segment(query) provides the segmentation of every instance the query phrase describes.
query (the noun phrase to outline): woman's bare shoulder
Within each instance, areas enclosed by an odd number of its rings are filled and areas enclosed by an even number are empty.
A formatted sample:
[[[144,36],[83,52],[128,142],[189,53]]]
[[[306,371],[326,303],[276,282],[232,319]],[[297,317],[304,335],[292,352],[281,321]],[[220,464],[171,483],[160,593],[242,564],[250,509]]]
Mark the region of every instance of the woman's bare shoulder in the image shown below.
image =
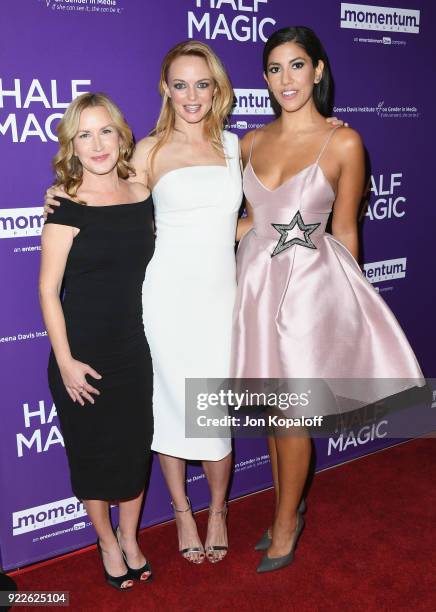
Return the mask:
[[[332,146],[338,150],[341,150],[343,152],[348,153],[362,148],[363,146],[362,138],[358,132],[352,128],[344,126],[340,126],[342,127],[337,128],[333,139],[332,140]]]
[[[257,130],[252,130],[243,135],[244,136],[240,139],[241,145],[247,146],[247,144],[250,144]]]
[[[133,199],[138,202],[146,199],[150,195],[150,191],[143,183],[137,182],[129,181],[129,189]]]
[[[140,182],[145,185],[148,183],[148,159],[151,151],[158,140],[152,136],[147,136],[136,143],[135,149],[130,162],[136,176],[130,178],[130,182]]]
[[[248,160],[249,155],[257,130],[251,130],[244,135],[240,141],[241,151],[242,156],[243,160]]]
[[[137,142],[135,148],[135,154],[140,153],[141,155],[148,154],[152,148],[156,145],[158,141],[157,137],[153,136],[146,136]]]
[[[356,169],[360,172],[365,166],[365,151],[361,136],[355,129],[343,126],[336,130],[329,147],[331,150],[333,158],[338,162],[342,170],[349,169],[355,171]]]

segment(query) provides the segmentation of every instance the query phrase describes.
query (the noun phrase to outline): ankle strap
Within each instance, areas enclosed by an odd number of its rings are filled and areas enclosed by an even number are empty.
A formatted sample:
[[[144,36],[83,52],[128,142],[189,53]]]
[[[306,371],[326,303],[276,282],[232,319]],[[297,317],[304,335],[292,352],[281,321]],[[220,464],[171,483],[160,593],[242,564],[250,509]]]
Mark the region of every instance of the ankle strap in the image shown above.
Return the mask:
[[[187,512],[191,510],[191,503],[189,498],[187,496],[186,499],[188,506],[186,509],[182,509],[176,508],[174,502],[172,501],[170,502],[172,507],[175,512],[184,513],[182,512]]]
[[[209,509],[209,514],[223,514],[227,513],[228,507],[227,502],[224,502],[223,508],[220,510],[213,510],[210,506]]]

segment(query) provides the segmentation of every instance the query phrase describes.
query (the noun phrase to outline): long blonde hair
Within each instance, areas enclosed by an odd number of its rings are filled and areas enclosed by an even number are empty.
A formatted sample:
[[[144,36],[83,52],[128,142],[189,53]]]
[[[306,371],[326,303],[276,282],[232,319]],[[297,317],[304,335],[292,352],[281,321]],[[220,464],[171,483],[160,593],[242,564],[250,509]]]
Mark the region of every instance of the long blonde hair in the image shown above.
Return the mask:
[[[200,41],[190,40],[178,44],[168,51],[162,62],[159,85],[159,92],[162,98],[162,107],[155,127],[150,134],[158,138],[150,154],[150,166],[158,151],[168,140],[175,126],[175,112],[170,99],[165,90],[164,86],[167,82],[169,68],[175,59],[182,56],[193,56],[203,58],[206,62],[215,82],[216,92],[213,98],[212,106],[205,119],[204,129],[209,136],[215,150],[222,156],[223,152],[222,141],[222,130],[232,108],[234,97],[232,85],[225,69],[220,59],[208,45]]]
[[[119,108],[109,96],[103,93],[86,93],[79,96],[71,102],[57,127],[57,134],[60,148],[53,159],[53,166],[56,177],[55,186],[62,186],[68,195],[75,197],[83,179],[83,167],[78,157],[74,155],[73,139],[77,135],[82,111],[91,107],[103,107],[108,111],[120,137],[120,147],[117,165],[118,177],[125,179],[135,173],[128,162],[133,152],[134,145],[132,132]]]

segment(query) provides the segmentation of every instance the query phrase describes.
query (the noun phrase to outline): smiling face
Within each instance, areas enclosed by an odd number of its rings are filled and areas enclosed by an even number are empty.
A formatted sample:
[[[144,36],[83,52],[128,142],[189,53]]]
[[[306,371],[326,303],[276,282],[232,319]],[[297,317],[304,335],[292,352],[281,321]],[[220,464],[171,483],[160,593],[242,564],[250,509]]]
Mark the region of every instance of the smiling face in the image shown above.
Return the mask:
[[[275,98],[285,112],[295,112],[304,106],[312,99],[314,86],[321,80],[324,63],[320,60],[315,69],[310,57],[302,47],[294,42],[286,42],[272,49],[268,58],[267,71],[264,77]]]
[[[84,169],[94,174],[102,175],[111,172],[116,166],[119,158],[120,146],[120,138],[119,133],[108,110],[104,106],[87,107],[81,112],[80,117],[78,131],[73,140],[74,153],[79,159]]]
[[[204,58],[193,55],[182,55],[173,60],[168,70],[167,81],[164,85],[165,92],[169,96],[177,118],[191,124],[200,122],[207,114],[211,109],[216,86],[211,72]]]

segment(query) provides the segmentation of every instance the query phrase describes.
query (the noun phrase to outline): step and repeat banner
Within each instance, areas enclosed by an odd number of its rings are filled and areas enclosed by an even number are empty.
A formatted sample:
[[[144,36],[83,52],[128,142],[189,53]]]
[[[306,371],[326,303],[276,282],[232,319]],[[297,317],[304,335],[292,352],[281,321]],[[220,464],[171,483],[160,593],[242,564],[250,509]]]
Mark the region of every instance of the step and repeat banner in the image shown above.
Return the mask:
[[[330,57],[336,84],[335,113],[362,134],[368,153],[370,176],[367,207],[362,215],[363,269],[368,279],[378,289],[400,321],[427,376],[434,376],[434,306],[436,298],[433,279],[435,210],[433,180],[434,139],[431,59],[434,47],[435,10],[431,1],[378,0],[375,5],[347,3],[331,0],[125,0],[5,0],[0,7],[0,253],[1,287],[0,311],[1,405],[0,483],[0,547],[2,568],[10,569],[93,543],[95,536],[82,504],[71,492],[62,436],[46,378],[49,344],[39,308],[37,292],[43,193],[52,180],[50,162],[57,149],[55,128],[69,102],[83,91],[106,91],[120,104],[138,140],[152,129],[161,105],[157,88],[161,60],[168,49],[181,40],[193,38],[208,42],[224,61],[235,89],[236,104],[229,128],[241,135],[272,120],[272,112],[262,75],[261,53],[265,39],[277,28],[292,25],[308,25],[318,33]],[[318,470],[396,443],[389,435],[389,418],[375,414],[364,423],[352,422],[338,435],[315,441]],[[231,498],[261,489],[272,484],[265,440],[236,440]],[[141,525],[147,526],[170,518],[169,497],[155,457]],[[208,504],[206,480],[199,466],[188,467],[188,492],[196,509]],[[431,411],[431,404],[411,408],[409,419],[414,420],[417,410]]]

